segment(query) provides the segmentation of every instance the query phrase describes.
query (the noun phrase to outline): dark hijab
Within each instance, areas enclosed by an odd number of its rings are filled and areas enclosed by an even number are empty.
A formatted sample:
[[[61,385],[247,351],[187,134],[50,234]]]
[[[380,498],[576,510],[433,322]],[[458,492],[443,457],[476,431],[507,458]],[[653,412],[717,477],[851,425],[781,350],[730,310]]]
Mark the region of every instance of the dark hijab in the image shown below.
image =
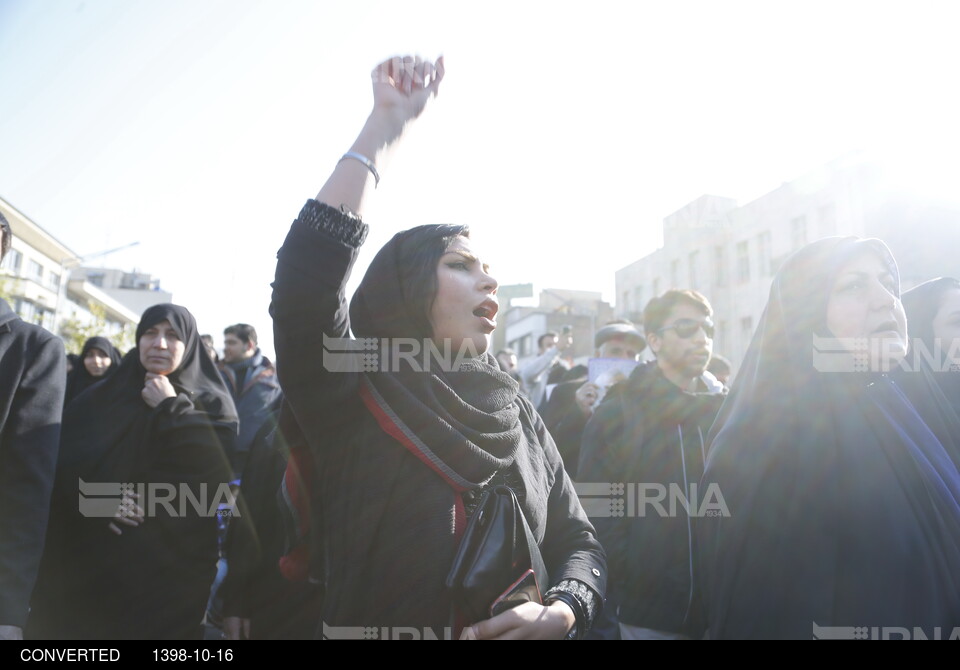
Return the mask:
[[[933,355],[937,350],[933,328],[933,322],[941,307],[944,294],[950,291],[960,290],[960,279],[945,277],[928,281],[903,294],[903,304],[907,315],[911,339],[911,349],[906,362],[912,367],[914,360],[919,356],[918,345],[924,347],[927,354]],[[936,372],[934,376],[948,400],[956,410],[960,411],[960,371],[952,370],[946,363],[946,357],[953,343],[943,342],[940,345],[940,357],[934,360]]]
[[[807,246],[788,259],[775,278],[765,310],[729,396],[711,431],[707,466],[701,488],[716,484],[730,514],[701,519],[698,527],[703,597],[712,638],[806,638],[845,635],[860,627],[921,627],[930,636],[936,627],[950,627],[960,622],[960,475],[956,466],[960,425],[952,414],[936,412],[938,390],[927,371],[896,382],[889,375],[845,366],[851,354],[830,353],[826,323],[827,304],[842,265],[865,251],[878,255],[899,284],[899,275],[890,251],[881,241],[830,237]]]
[[[106,337],[91,337],[85,342],[78,360],[73,369],[68,375],[65,398],[65,406],[85,390],[94,384],[107,378],[116,372],[122,360],[122,355]],[[101,377],[95,377],[88,372],[84,360],[91,349],[98,349],[106,354],[111,359],[111,365]]]
[[[473,488],[489,480],[497,470],[510,466],[522,439],[517,382],[500,370],[493,355],[487,352],[477,358],[461,360],[457,370],[442,369],[433,358],[428,370],[421,364],[416,370],[404,362],[387,370],[369,373],[364,376],[365,397],[389,414],[410,436],[421,456],[427,458],[455,490],[461,491]],[[436,266],[451,240],[468,232],[462,227],[427,225],[399,232],[376,254],[350,304],[351,329],[357,338],[415,338],[422,343],[432,335],[428,314],[437,289]]]
[[[112,477],[122,477],[114,481],[131,481],[129,477],[149,463],[152,440],[148,438],[161,412],[148,406],[141,397],[146,371],[140,360],[139,345],[126,354],[109,383],[100,384],[76,400],[65,412],[62,430],[60,468],[69,468],[76,464],[91,477],[101,477],[103,482]],[[165,320],[176,330],[185,347],[183,358],[178,368],[167,376],[177,393],[181,394],[193,404],[196,411],[186,416],[187,420],[209,423],[224,434],[235,432],[238,420],[234,404],[215,365],[204,350],[193,315],[184,307],[171,304],[161,304],[147,308],[135,332],[138,345],[145,331]]]
[[[178,395],[152,408],[141,397],[146,375],[137,347],[128,352],[114,375],[75,398],[65,413],[47,545],[38,580],[28,634],[34,638],[143,639],[191,638],[199,634],[199,624],[216,568],[217,548],[215,516],[195,512],[186,503],[185,488],[198,500],[211,500],[231,478],[225,452],[237,435],[237,412],[221,377],[201,344],[193,315],[184,307],[163,303],[145,310],[136,332],[137,343],[148,328],[168,320],[186,348],[180,366],[167,376]],[[184,512],[170,513],[166,507],[141,499],[148,516],[137,528],[122,526],[122,536],[109,533],[107,517],[84,515],[78,509],[78,479],[88,483],[172,484]]]

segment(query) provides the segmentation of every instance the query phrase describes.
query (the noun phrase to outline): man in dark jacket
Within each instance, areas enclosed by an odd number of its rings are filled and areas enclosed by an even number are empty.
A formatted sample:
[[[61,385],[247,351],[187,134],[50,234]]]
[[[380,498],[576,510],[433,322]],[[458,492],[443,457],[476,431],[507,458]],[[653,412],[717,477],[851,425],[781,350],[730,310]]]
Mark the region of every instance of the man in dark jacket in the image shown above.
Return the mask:
[[[706,508],[710,514],[719,502],[696,490],[704,470],[705,450],[704,439],[722,403],[724,388],[706,370],[712,351],[712,310],[706,298],[692,290],[671,290],[648,304],[643,314],[647,341],[657,360],[636,368],[628,380],[609,392],[585,427],[579,465],[579,482],[623,484],[625,508],[621,515],[592,519],[608,556],[609,576],[607,615],[618,616],[620,635],[625,639],[662,639],[701,634],[694,606],[693,521]]]
[[[22,630],[27,618],[29,603],[44,545],[60,435],[60,426],[66,379],[66,359],[62,341],[39,326],[24,323],[4,300],[0,299],[0,466],[0,639],[22,639]],[[12,239],[9,223],[0,213],[0,261],[10,248]]]
[[[578,467],[583,431],[605,389],[592,381],[580,379],[575,381],[563,381],[553,391],[542,415],[545,425],[555,440],[566,470],[572,479],[578,480]],[[627,321],[615,321],[609,323],[597,331],[594,337],[597,359],[617,359],[636,362],[641,352],[647,347],[643,337],[633,324]]]
[[[257,345],[257,334],[253,326],[246,324],[235,324],[224,329],[224,355],[220,367],[221,373],[234,399],[240,422],[236,450],[229,455],[235,479],[241,475],[254,438],[278,403],[281,393],[274,366],[260,351]]]

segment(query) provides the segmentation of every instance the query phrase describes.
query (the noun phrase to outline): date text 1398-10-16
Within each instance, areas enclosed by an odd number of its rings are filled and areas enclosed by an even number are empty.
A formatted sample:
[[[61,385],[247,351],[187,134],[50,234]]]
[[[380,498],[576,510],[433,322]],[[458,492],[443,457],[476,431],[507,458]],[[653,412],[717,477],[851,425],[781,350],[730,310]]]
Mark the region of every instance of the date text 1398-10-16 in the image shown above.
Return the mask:
[[[177,662],[194,661],[224,661],[229,662],[233,660],[233,650],[221,648],[198,648],[190,649],[181,648],[177,649],[154,649],[153,652],[155,662],[173,661]]]

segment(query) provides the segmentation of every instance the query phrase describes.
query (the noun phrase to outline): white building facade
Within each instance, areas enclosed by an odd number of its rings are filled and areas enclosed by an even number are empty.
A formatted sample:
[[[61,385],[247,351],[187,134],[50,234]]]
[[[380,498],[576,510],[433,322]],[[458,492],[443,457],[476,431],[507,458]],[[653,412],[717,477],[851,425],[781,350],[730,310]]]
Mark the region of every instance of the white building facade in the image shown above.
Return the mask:
[[[0,199],[0,211],[10,224],[13,237],[10,250],[0,266],[0,281],[4,293],[17,315],[25,321],[39,325],[59,335],[62,326],[70,320],[82,326],[96,323],[96,317],[90,310],[91,304],[104,315],[105,323],[103,335],[114,338],[125,329],[131,329],[138,323],[140,314],[82,278],[72,278],[70,271],[81,263],[80,257],[5,200]]]
[[[672,288],[693,288],[704,294],[713,305],[717,330],[713,349],[739,366],[766,305],[773,277],[785,258],[811,241],[830,236],[878,237],[888,242],[899,262],[904,289],[934,276],[960,274],[960,262],[954,262],[952,255],[960,246],[960,211],[911,200],[884,182],[879,170],[865,163],[835,163],[785,185],[742,207],[729,198],[703,195],[663,221],[664,247],[616,272],[617,316],[640,322],[646,302]]]

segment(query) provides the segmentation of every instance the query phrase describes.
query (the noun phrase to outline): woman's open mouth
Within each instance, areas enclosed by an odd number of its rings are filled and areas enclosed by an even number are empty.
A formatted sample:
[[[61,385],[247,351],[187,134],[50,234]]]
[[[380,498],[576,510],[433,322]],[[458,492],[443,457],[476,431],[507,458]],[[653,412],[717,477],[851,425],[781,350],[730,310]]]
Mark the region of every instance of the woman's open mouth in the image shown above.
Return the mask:
[[[492,331],[496,326],[495,318],[499,308],[498,304],[495,300],[487,299],[473,310],[473,315],[480,318],[488,328]]]

